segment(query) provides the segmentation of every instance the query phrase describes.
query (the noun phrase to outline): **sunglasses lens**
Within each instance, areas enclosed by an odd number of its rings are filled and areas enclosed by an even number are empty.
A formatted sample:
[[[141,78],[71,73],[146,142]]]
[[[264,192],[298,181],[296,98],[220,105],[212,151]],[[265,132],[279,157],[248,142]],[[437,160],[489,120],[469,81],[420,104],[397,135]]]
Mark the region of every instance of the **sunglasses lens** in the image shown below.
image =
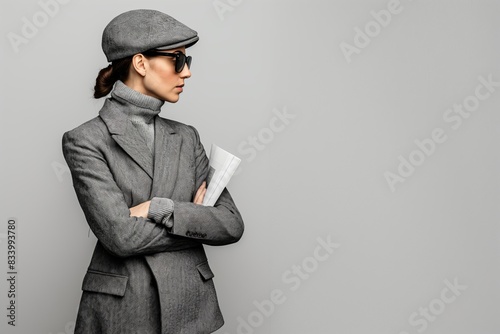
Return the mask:
[[[181,72],[184,66],[185,61],[185,57],[180,53],[178,53],[176,57],[175,68],[176,72],[179,73]]]
[[[189,69],[190,66],[192,57],[191,56],[187,56],[187,57],[182,53],[178,53],[176,58],[176,62],[175,67],[177,73],[183,72],[182,71],[183,69],[186,63],[187,63]]]

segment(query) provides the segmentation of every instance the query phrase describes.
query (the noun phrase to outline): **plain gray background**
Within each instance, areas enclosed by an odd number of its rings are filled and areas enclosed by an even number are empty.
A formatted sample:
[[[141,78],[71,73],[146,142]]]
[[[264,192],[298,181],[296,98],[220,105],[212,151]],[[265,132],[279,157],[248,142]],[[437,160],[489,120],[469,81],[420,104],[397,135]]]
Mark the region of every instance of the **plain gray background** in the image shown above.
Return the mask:
[[[165,104],[160,115],[196,126],[207,151],[213,142],[243,159],[241,169],[228,186],[247,226],[242,241],[226,247],[206,247],[226,324],[218,333],[357,334],[449,333],[486,334],[500,333],[499,209],[500,193],[499,114],[500,86],[481,86],[481,78],[500,83],[499,1],[401,0],[399,6],[390,1],[221,0],[135,1],[40,1],[59,4],[48,15],[37,0],[3,1],[0,5],[2,44],[1,89],[1,198],[0,263],[6,268],[6,224],[8,217],[18,218],[18,327],[6,326],[7,281],[0,279],[1,333],[71,334],[81,293],[81,283],[95,244],[73,190],[71,178],[61,152],[61,134],[96,116],[104,100],[93,100],[91,91],[99,69],[108,65],[100,46],[102,29],[115,16],[130,9],[149,8],[166,12],[199,32],[200,41],[187,52],[193,56],[192,73],[178,104]],[[14,33],[21,39],[25,22],[38,23],[38,30],[17,46],[11,42]],[[318,238],[341,245],[330,254],[319,248]],[[388,172],[398,175],[398,166],[405,175],[391,187],[386,178]],[[417,165],[412,172],[398,165],[411,159]],[[267,302],[273,292],[282,292],[281,303]],[[341,47],[349,44],[359,50],[346,57]],[[428,144],[437,128],[442,143]],[[453,112],[465,103],[472,112]],[[426,155],[415,142],[428,143]],[[289,115],[286,122],[277,120],[277,113]],[[455,283],[461,286],[455,292],[447,286]],[[387,19],[388,7],[398,12]],[[268,305],[266,313],[255,305]]]

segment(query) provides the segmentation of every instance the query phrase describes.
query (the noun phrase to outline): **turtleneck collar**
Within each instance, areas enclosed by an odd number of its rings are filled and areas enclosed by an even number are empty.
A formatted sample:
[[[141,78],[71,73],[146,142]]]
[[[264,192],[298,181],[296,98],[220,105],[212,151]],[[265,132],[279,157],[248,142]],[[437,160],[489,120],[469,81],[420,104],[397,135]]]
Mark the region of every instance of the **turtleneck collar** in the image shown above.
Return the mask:
[[[143,94],[125,85],[122,81],[118,80],[115,85],[111,93],[112,100],[118,104],[120,109],[132,120],[137,121],[143,121],[146,123],[151,123],[155,116],[159,114],[164,103],[162,100],[149,96]]]

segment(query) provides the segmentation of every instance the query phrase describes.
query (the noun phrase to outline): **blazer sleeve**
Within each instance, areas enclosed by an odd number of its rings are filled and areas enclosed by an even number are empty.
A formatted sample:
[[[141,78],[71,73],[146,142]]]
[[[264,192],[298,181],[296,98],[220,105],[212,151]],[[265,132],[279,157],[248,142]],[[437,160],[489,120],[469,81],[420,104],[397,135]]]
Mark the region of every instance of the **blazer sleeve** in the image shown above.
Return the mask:
[[[184,249],[194,247],[199,247],[200,243],[189,239],[168,234],[165,228],[148,218],[130,216],[130,211],[125,201],[123,194],[115,181],[110,171],[106,160],[100,149],[89,140],[87,134],[72,130],[65,133],[62,138],[62,144],[63,154],[71,172],[74,188],[79,202],[88,223],[93,232],[106,249],[116,256],[123,257]]]
[[[197,240],[202,243],[210,245],[224,245],[236,242],[240,239],[244,231],[244,223],[242,217],[231,196],[226,187],[216,202],[213,207],[196,204],[190,202],[174,201],[174,206],[172,215],[173,221],[173,226],[170,231],[171,234],[186,237]],[[195,138],[195,145],[196,191],[202,183],[207,178],[209,170],[209,162],[204,148],[200,140],[199,133],[193,126],[188,126],[193,130]]]

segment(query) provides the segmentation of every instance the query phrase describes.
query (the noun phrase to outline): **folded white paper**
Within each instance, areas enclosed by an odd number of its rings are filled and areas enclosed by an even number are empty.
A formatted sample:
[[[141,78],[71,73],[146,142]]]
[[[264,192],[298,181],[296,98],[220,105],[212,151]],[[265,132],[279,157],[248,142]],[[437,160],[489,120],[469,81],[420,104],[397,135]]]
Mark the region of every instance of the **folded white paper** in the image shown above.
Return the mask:
[[[204,197],[203,205],[208,206],[213,206],[226,186],[241,162],[241,159],[224,150],[216,145],[212,143],[209,161],[210,170],[207,179],[207,190]]]

